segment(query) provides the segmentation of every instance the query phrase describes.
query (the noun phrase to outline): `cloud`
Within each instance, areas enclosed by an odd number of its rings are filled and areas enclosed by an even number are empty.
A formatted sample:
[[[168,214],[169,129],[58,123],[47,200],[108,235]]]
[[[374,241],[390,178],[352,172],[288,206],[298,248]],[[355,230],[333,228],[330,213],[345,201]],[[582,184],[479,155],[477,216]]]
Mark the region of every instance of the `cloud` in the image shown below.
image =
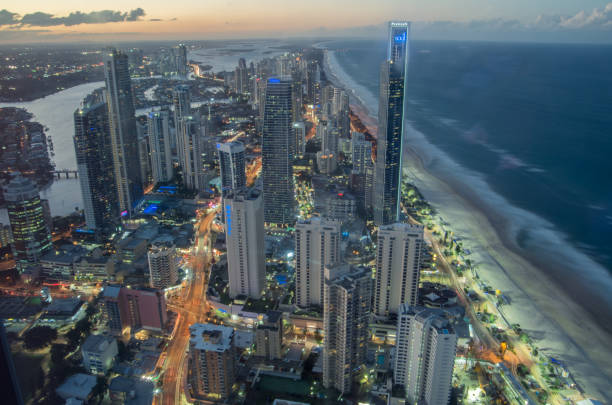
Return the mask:
[[[0,10],[0,26],[15,25],[39,27],[62,26],[72,26],[82,24],[99,24],[128,21],[137,21],[145,16],[145,11],[141,8],[137,8],[127,12],[108,10],[94,11],[86,13],[79,11],[71,12],[68,16],[58,17],[48,13],[40,12],[41,11],[26,14],[20,17],[15,13],[4,10]]]
[[[0,11],[0,26],[4,25],[8,25],[15,24],[19,22],[18,15],[17,13],[12,13],[5,9],[1,10]]]
[[[138,8],[131,10],[126,18],[126,21],[137,21],[140,17],[144,17],[145,15],[145,11],[141,8]]]
[[[153,19],[149,19],[149,21],[154,22],[158,22],[163,21],[163,19],[155,18],[151,18]]]

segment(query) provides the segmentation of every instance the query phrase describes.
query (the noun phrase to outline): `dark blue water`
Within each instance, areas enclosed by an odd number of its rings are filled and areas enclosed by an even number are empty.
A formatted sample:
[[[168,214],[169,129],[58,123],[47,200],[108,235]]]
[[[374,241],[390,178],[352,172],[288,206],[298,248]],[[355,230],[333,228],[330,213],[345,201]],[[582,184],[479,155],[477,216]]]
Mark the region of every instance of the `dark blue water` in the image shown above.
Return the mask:
[[[410,102],[408,116],[413,126],[460,165],[481,174],[489,185],[511,203],[546,219],[563,232],[571,243],[608,268],[612,267],[612,46],[592,45],[479,43],[414,41],[412,48],[407,96]],[[336,58],[347,74],[374,94],[378,94],[378,74],[380,63],[385,57],[384,43],[376,41],[344,41],[324,44],[330,49],[337,49]]]

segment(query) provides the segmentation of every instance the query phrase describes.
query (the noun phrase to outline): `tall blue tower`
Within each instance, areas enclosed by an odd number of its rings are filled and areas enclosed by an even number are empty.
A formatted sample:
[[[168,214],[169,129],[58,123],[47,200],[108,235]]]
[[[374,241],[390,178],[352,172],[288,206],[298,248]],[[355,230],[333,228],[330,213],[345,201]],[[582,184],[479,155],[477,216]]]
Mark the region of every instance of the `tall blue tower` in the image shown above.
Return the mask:
[[[374,219],[377,226],[398,222],[399,214],[399,206],[401,195],[402,152],[402,142],[404,130],[405,92],[407,81],[407,71],[409,59],[410,22],[389,22],[387,57],[381,67],[380,81],[379,122],[377,140],[377,154],[374,203]]]

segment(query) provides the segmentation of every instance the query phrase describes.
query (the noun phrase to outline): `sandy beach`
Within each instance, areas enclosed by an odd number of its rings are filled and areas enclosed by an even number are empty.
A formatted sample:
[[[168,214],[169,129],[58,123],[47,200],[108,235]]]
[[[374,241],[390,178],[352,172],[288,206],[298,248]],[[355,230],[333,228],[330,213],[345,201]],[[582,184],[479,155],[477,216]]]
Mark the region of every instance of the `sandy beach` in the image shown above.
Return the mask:
[[[501,215],[499,210],[511,205],[499,197],[486,199],[495,193],[480,179],[474,175],[466,187],[465,172],[460,180],[457,175],[462,169],[442,161],[439,151],[432,151],[425,137],[407,123],[404,145],[404,178],[418,188],[471,253],[470,258],[476,265],[480,279],[510,298],[511,304],[504,307],[504,313],[511,323],[518,323],[527,332],[541,352],[561,360],[569,369],[576,381],[591,396],[612,403],[612,351],[609,345],[612,341],[609,292],[612,287],[609,274],[587,273],[580,271],[579,260],[572,260],[572,251],[559,252],[562,240],[549,246],[538,246],[529,243],[529,233],[548,231],[546,227],[527,227],[531,214],[515,208]],[[351,95],[351,107],[368,128],[375,128],[377,107],[371,94],[350,90],[352,79],[334,74],[337,64],[330,68],[328,53],[324,68],[327,78],[338,86],[348,88]],[[545,235],[553,241],[558,235]],[[521,236],[528,240],[523,243],[518,242]],[[485,187],[489,193],[480,193]]]

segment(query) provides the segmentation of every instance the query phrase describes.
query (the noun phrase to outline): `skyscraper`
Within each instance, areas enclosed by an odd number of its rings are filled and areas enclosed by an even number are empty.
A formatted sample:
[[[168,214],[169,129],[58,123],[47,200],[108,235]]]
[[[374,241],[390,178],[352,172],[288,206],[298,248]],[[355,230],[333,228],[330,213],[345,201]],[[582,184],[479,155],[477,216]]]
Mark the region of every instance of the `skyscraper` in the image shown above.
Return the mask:
[[[170,243],[153,243],[148,252],[148,259],[150,278],[150,286],[153,288],[164,289],[173,285],[176,284],[178,277],[178,268],[176,250],[174,246]]]
[[[246,64],[245,58],[240,58],[238,65],[235,71],[235,88],[236,92],[241,94],[249,92],[248,71]]]
[[[296,157],[303,157],[305,153],[306,143],[306,134],[305,125],[303,121],[299,121],[292,124],[295,140],[295,149]]]
[[[171,141],[169,121],[169,110],[162,110],[149,113],[148,118],[148,129],[151,157],[152,174],[154,183],[167,182],[171,180],[173,176]]]
[[[105,61],[106,96],[109,114],[109,120],[115,177],[119,206],[122,215],[130,214],[142,196],[143,192],[136,125],[131,82],[128,66],[128,56],[112,49],[106,54]]]
[[[177,155],[181,165],[184,161],[184,156],[182,156],[184,149],[182,142],[182,138],[183,130],[181,126],[183,117],[191,116],[192,112],[191,105],[190,87],[187,85],[179,85],[174,88],[173,93],[174,119]]]
[[[254,189],[232,190],[224,196],[225,231],[226,235],[229,287],[229,295],[233,298],[239,295],[244,295],[255,298],[259,298],[265,286],[265,257],[263,211],[263,203],[260,190]]]
[[[10,181],[4,188],[3,192],[13,237],[12,252],[18,268],[22,269],[26,267],[28,263],[36,263],[52,247],[51,234],[45,219],[38,189],[35,183],[18,174],[12,177]]]
[[[195,397],[201,399],[209,398],[217,400],[229,397],[236,378],[237,355],[235,345],[235,333],[233,328],[225,326],[209,324],[192,324],[190,328],[189,353],[191,369],[188,375],[188,381],[192,388]]]
[[[78,172],[83,200],[86,223],[89,229],[104,230],[113,230],[112,224],[116,221],[119,213],[118,208],[116,182],[114,177],[113,154],[110,130],[108,120],[108,111],[107,106],[104,102],[90,103],[86,100],[83,106],[75,111],[74,116],[75,133],[73,138]]]
[[[264,316],[263,321],[257,327],[255,332],[256,350],[256,355],[270,359],[279,359],[283,356],[281,352],[282,346],[283,327],[282,322],[282,312],[278,311],[268,311]]]
[[[179,157],[183,159],[180,162],[182,173],[183,184],[188,189],[196,191],[200,191],[204,186],[204,182],[202,164],[202,147],[203,139],[202,128],[199,121],[194,116],[186,116],[181,119],[179,126],[182,132],[179,136],[180,142],[176,143],[183,148],[179,153]]]
[[[324,270],[326,266],[332,265],[340,261],[340,236],[341,228],[339,222],[331,220],[314,217],[307,220],[297,221],[295,228],[295,251],[296,291],[296,304],[304,309],[314,305],[319,306],[323,305],[324,277]]]
[[[350,393],[353,371],[365,362],[367,349],[368,329],[370,314],[371,292],[372,288],[371,271],[366,267],[357,268],[347,264],[341,264],[325,268],[324,332],[325,336],[323,355],[323,385],[327,388],[334,387],[342,393]]]
[[[294,149],[292,133],[292,107],[291,82],[270,77],[267,84],[265,101],[263,131],[262,160],[262,168],[264,203],[264,218],[266,223],[278,226],[286,226],[294,223],[293,157],[290,152]]]
[[[187,56],[187,47],[183,44],[178,44],[174,49],[175,65],[175,69],[179,77],[183,78],[187,77],[188,70],[187,61],[188,63]]]
[[[378,316],[387,317],[391,314],[396,314],[401,304],[416,305],[418,297],[418,289],[424,239],[422,226],[402,223],[398,223],[381,227],[378,231],[375,290],[374,313]]]
[[[396,355],[394,367],[394,383],[404,387],[407,400],[411,403],[436,404],[444,405],[449,403],[454,362],[456,350],[457,337],[447,319],[444,318],[440,310],[402,304],[398,316],[396,346]]]
[[[217,145],[219,160],[220,171],[222,188],[223,192],[231,190],[240,190],[246,187],[245,156],[245,149],[243,144],[237,140],[233,142],[221,143]]]
[[[401,193],[402,157],[402,140],[404,135],[405,89],[407,81],[407,71],[409,59],[409,48],[410,24],[406,22],[389,22],[387,58],[381,66],[380,83],[379,116],[377,144],[376,176],[375,183],[376,190],[374,212],[374,220],[377,225],[383,225],[397,222],[399,218],[399,208]]]

